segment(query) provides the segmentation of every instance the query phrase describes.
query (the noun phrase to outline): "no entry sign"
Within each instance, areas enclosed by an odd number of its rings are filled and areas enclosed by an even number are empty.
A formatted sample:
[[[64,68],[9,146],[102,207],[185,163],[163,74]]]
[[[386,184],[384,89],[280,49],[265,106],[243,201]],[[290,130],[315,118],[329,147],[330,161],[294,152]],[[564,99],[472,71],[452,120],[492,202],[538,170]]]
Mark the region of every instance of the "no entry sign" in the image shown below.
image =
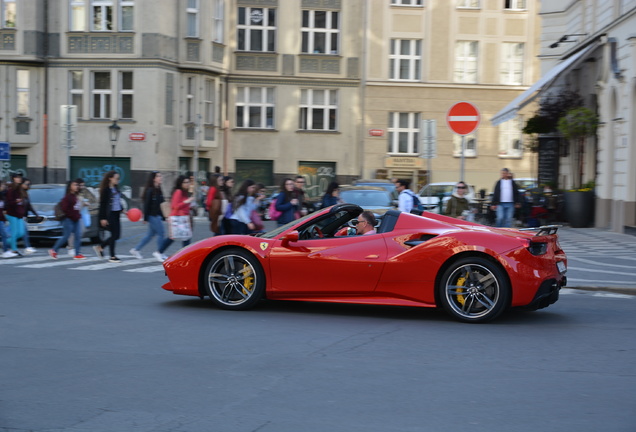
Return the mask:
[[[459,102],[455,104],[448,110],[446,118],[448,127],[455,133],[459,135],[467,135],[476,130],[480,122],[480,117],[479,110],[472,104],[468,102]]]

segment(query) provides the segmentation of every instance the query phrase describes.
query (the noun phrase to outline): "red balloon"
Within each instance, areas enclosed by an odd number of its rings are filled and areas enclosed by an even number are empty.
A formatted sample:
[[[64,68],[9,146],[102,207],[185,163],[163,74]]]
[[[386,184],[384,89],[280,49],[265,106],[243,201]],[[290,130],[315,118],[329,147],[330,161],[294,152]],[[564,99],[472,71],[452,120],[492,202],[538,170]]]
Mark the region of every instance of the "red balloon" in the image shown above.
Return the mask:
[[[132,208],[128,210],[127,215],[128,219],[132,222],[136,222],[140,220],[142,217],[142,213],[140,209],[136,208]]]

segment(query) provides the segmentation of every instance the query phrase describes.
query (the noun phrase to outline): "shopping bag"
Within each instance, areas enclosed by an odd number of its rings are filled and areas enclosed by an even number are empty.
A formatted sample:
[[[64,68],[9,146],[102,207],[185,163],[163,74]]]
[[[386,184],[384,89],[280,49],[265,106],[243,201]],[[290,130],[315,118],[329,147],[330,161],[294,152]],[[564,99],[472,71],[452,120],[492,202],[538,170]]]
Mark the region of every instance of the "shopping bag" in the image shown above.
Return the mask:
[[[169,216],[169,238],[176,240],[189,240],[192,236],[192,231],[190,223],[190,216]]]

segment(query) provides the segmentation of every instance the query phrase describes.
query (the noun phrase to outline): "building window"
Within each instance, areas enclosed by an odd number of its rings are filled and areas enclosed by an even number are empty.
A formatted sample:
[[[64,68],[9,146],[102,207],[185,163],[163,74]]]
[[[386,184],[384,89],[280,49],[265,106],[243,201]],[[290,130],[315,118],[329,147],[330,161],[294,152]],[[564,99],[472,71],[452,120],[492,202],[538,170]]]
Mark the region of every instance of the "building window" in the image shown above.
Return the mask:
[[[421,50],[421,40],[397,39],[391,39],[390,62],[390,79],[397,80],[416,81],[421,79],[421,63],[422,59]]]
[[[225,0],[215,0],[213,12],[214,14],[213,20],[214,20],[213,34],[212,37],[215,42],[220,43],[224,43],[224,35],[225,13]]]
[[[205,80],[204,107],[204,124],[209,125],[214,125],[214,80],[207,79]]]
[[[338,54],[339,48],[339,12],[335,11],[302,10],[302,53],[327,54]]]
[[[199,0],[187,0],[187,37],[199,37]]]
[[[69,74],[70,102],[69,100],[70,105],[74,105],[78,107],[76,111],[78,118],[83,118],[84,114],[83,108],[84,84],[84,75],[83,71],[70,71]]]
[[[455,49],[455,63],[454,80],[458,83],[477,83],[477,64],[478,42],[474,41],[457,41]]]
[[[421,113],[397,112],[389,112],[388,143],[388,153],[393,154],[419,154],[420,150],[419,143],[421,117]]]
[[[2,0],[2,3],[0,4],[2,16],[2,28],[16,28],[16,0]]]
[[[30,117],[30,70],[18,70],[16,80],[17,78],[17,117]]]
[[[509,10],[526,10],[526,0],[504,0],[504,9]]]
[[[170,73],[166,73],[165,99],[165,125],[174,125],[173,105],[174,107],[174,74]]]
[[[458,0],[457,8],[464,8],[475,9],[480,8],[480,1],[478,0]]]
[[[469,134],[464,136],[464,146],[465,148],[464,157],[477,157],[477,139],[475,134]],[[462,155],[461,147],[462,147],[462,135],[453,134],[453,157],[461,157]]]
[[[120,82],[119,105],[120,107],[119,118],[124,119],[132,119],[133,117],[133,72],[120,72]]]
[[[195,77],[191,76],[186,78],[186,119],[186,139],[195,139]]]
[[[502,84],[517,85],[521,85],[523,78],[524,43],[502,43],[502,50],[501,79]]]
[[[111,86],[111,72],[92,72],[91,94],[92,98],[92,109],[91,118],[96,119],[111,119],[111,97],[112,93]]]
[[[423,0],[391,0],[391,5],[408,6],[422,6],[423,2]]]
[[[119,5],[119,27],[120,31],[132,31],[134,28],[134,0],[122,0]]]
[[[238,7],[238,51],[250,51],[275,52],[276,25],[276,9],[268,8],[244,7]]]
[[[301,93],[299,126],[300,130],[333,131],[337,130],[337,120],[338,98],[337,90],[301,89]]]
[[[237,87],[236,122],[238,128],[268,128],[270,129],[274,127],[274,88],[258,87]]]
[[[523,156],[523,139],[522,135],[523,119],[520,115],[518,117],[500,124],[499,127],[499,157],[504,157],[518,158]]]
[[[91,31],[113,31],[113,0],[93,0],[91,3]]]
[[[86,31],[86,19],[87,21],[86,13],[85,4],[84,0],[71,0],[70,3],[70,27],[69,27],[71,31]]]

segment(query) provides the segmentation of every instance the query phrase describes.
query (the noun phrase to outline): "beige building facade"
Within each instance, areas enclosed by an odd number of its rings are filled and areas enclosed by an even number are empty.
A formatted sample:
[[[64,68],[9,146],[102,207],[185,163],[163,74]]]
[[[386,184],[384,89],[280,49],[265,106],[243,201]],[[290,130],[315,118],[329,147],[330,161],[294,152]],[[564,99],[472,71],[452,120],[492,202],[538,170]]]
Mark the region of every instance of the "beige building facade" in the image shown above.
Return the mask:
[[[299,173],[306,177],[311,196],[320,194],[331,180],[347,183],[359,177],[398,176],[424,183],[430,161],[430,181],[456,181],[460,178],[461,140],[445,126],[446,111],[454,102],[471,101],[481,110],[481,124],[475,133],[465,137],[465,179],[479,188],[491,189],[500,168],[507,166],[519,177],[532,177],[534,156],[524,149],[520,118],[513,126],[492,127],[486,120],[538,78],[537,64],[539,19],[537,2],[518,0],[155,0],[151,2],[139,0],[6,0],[1,2],[0,55],[1,102],[0,141],[11,144],[11,160],[0,162],[4,179],[12,171],[22,171],[38,182],[60,182],[80,175],[92,186],[111,168],[121,171],[124,184],[137,196],[150,170],[161,170],[170,177],[194,169],[201,180],[216,167],[240,180],[249,177],[269,185]],[[418,124],[427,118],[437,120],[436,158],[424,160]],[[114,123],[121,128],[117,141],[111,141],[110,130]]]

